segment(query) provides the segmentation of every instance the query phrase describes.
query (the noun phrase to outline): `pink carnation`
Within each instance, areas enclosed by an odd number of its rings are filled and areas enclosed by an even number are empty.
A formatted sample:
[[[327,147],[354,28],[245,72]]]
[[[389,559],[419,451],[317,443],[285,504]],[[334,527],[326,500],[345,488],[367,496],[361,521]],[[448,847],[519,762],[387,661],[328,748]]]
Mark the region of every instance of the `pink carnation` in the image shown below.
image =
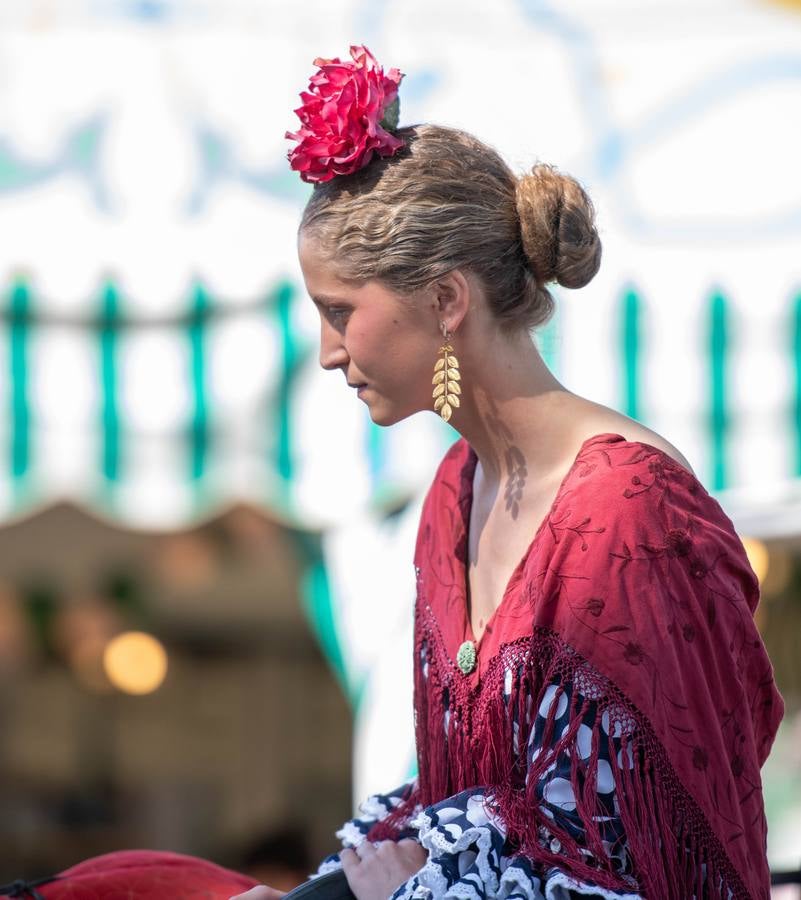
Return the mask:
[[[318,58],[313,62],[320,70],[311,77],[308,91],[301,93],[302,106],[295,110],[301,121],[301,127],[296,133],[286,132],[286,137],[299,143],[287,153],[291,168],[299,172],[304,182],[327,182],[336,175],[353,173],[368,163],[376,152],[380,156],[392,156],[404,145],[403,141],[388,132],[381,123],[395,128],[397,121],[398,87],[403,76],[396,67],[385,73],[365,46],[350,46],[351,61]]]

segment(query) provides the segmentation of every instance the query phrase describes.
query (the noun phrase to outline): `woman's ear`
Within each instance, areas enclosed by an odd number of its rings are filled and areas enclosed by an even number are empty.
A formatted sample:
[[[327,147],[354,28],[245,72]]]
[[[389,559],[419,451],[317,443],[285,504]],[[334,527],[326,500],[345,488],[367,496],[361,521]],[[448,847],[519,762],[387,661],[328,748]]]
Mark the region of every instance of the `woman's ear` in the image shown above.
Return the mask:
[[[470,306],[472,289],[472,279],[460,269],[455,269],[435,280],[431,285],[435,310],[438,320],[444,322],[449,331],[454,332],[463,320]]]

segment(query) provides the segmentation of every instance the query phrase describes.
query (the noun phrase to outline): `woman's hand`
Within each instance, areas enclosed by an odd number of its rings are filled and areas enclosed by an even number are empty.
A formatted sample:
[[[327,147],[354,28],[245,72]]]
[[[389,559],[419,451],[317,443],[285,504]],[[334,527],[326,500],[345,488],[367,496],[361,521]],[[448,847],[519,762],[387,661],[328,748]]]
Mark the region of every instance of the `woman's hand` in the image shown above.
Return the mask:
[[[259,885],[239,895],[232,896],[229,900],[279,900],[285,893],[269,887],[265,885]]]
[[[424,865],[428,855],[418,842],[412,839],[403,839],[397,842],[389,840],[380,842],[376,848],[370,841],[365,841],[354,850],[346,849],[340,852],[340,859],[350,887],[357,900],[387,900],[393,892]]]

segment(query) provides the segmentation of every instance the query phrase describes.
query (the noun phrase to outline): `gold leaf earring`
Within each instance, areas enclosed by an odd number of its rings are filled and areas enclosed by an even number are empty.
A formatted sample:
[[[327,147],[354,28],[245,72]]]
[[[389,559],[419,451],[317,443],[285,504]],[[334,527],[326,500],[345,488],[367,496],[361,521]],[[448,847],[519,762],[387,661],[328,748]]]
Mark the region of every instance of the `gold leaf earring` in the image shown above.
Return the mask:
[[[435,387],[433,391],[434,408],[445,422],[449,421],[453,408],[458,408],[460,404],[461,384],[461,377],[458,360],[453,353],[453,348],[450,343],[451,334],[447,329],[444,323],[440,321],[440,326],[445,342],[439,349],[432,382]]]

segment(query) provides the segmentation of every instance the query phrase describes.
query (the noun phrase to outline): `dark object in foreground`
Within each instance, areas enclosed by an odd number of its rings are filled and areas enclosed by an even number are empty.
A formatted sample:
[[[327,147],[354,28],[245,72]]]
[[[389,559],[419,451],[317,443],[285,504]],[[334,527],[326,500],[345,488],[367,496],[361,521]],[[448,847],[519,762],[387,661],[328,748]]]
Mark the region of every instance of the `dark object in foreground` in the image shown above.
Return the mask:
[[[299,886],[286,894],[283,900],[356,900],[351,891],[344,872],[341,868],[308,881]]]
[[[0,885],[0,895],[12,897],[31,898],[34,900],[43,900],[43,895],[36,889],[46,884],[59,880],[59,875],[27,881],[20,879],[8,884]]]

